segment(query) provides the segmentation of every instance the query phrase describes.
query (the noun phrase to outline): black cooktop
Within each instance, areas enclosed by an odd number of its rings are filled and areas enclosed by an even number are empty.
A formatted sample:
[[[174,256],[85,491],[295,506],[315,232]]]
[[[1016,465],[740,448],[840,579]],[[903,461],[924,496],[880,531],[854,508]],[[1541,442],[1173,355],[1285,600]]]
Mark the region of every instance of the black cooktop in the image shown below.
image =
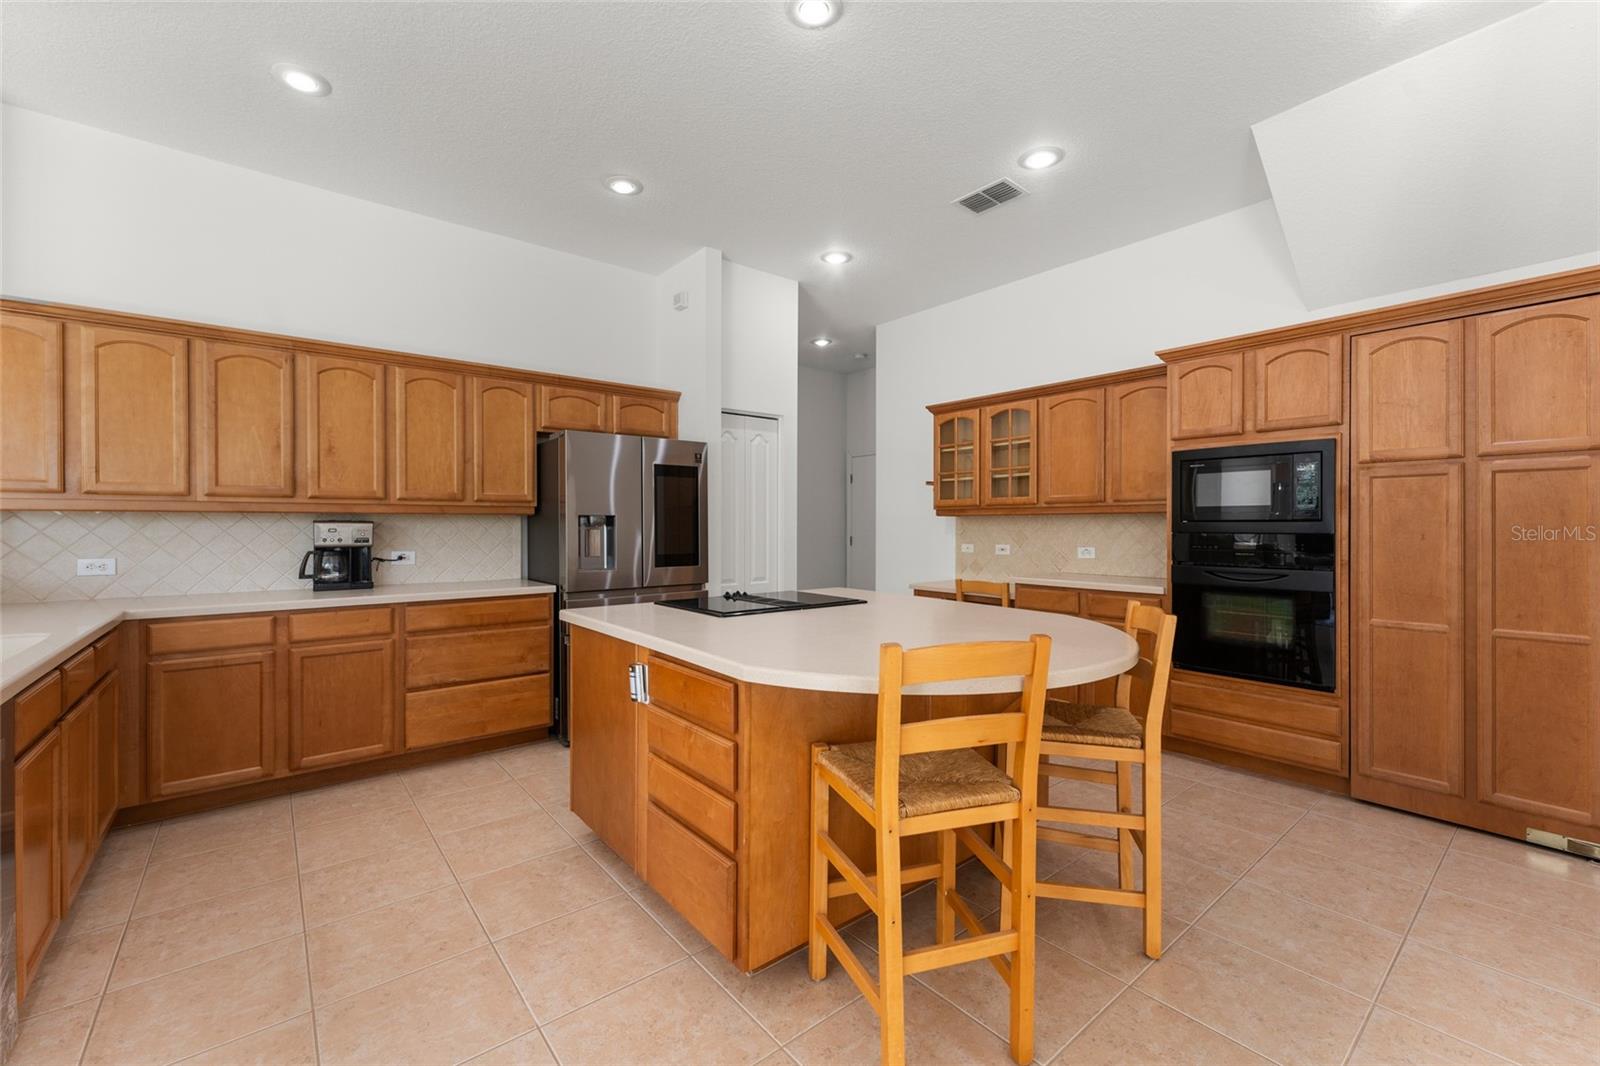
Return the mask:
[[[705,593],[690,597],[658,601],[659,605],[715,616],[729,617],[866,603],[864,600],[816,593],[796,591],[782,591],[766,594],[731,592],[720,595]]]

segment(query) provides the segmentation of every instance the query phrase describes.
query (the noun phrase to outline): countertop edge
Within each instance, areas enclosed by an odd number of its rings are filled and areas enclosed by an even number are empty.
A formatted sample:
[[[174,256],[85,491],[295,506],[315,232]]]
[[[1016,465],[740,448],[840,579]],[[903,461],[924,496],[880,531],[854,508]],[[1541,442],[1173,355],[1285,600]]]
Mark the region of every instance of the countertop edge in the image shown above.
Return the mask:
[[[1023,576],[1004,579],[1013,590],[1019,585],[1069,588],[1093,591],[1115,592],[1129,594],[1166,595],[1166,583],[1162,578],[1109,575],[1055,575],[1051,576]],[[955,578],[936,581],[915,582],[909,586],[913,591],[954,593]]]

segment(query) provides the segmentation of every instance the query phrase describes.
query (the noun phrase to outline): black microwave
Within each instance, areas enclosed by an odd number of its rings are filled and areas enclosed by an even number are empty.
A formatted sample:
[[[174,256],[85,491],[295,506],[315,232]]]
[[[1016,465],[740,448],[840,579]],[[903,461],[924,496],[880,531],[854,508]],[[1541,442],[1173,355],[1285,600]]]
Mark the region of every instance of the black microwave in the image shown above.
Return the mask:
[[[1336,441],[1328,439],[1282,442],[1174,452],[1172,459],[1173,533],[1229,532],[1234,533],[1333,533],[1335,525]]]

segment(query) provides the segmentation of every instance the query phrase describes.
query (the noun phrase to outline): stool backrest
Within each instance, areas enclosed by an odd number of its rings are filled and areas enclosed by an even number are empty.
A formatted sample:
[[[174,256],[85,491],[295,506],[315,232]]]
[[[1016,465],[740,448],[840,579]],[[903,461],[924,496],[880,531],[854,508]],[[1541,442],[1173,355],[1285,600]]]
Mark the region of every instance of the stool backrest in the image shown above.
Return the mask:
[[[1176,617],[1156,607],[1129,600],[1123,630],[1138,643],[1140,648],[1140,659],[1118,678],[1116,704],[1144,720],[1146,738],[1159,737],[1163,718],[1171,669]]]
[[[992,597],[997,599],[1002,607],[1012,607],[1011,587],[1009,583],[971,579],[956,579],[956,600],[964,603],[974,596]]]

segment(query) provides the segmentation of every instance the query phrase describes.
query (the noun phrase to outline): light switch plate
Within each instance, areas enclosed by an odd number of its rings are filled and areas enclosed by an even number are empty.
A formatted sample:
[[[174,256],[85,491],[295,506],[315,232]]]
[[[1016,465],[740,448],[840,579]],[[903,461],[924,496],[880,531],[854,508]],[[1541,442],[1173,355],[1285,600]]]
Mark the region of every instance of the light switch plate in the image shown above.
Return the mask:
[[[1077,546],[1077,559],[1091,560],[1096,558],[1096,548],[1093,546]]]
[[[1010,556],[1012,546],[1008,544],[996,544],[994,548],[994,552],[996,556]]]
[[[76,576],[114,576],[116,572],[116,558],[91,558],[87,559],[79,558],[76,563]]]
[[[974,554],[975,550],[974,544],[970,543],[962,543],[960,546],[960,552],[963,554]]]

